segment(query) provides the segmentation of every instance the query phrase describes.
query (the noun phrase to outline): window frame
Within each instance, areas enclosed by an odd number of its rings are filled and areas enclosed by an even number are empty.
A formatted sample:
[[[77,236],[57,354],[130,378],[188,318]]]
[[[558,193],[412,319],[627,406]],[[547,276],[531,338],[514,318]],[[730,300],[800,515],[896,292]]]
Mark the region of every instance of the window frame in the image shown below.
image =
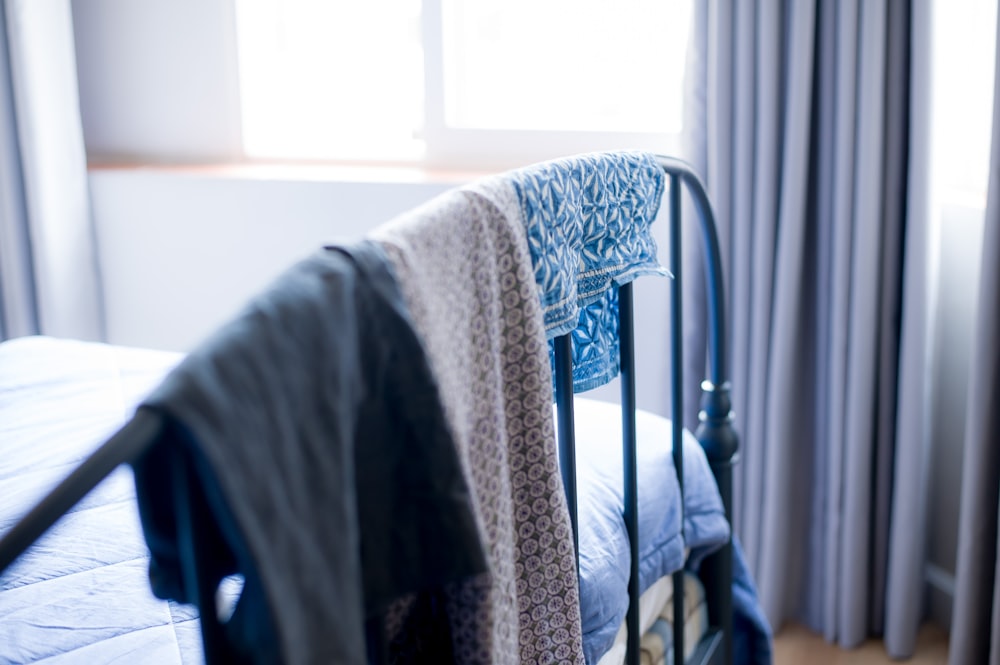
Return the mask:
[[[425,153],[422,163],[433,168],[470,168],[481,169],[514,167],[578,153],[622,149],[634,149],[663,154],[681,155],[683,143],[683,128],[677,133],[628,132],[614,131],[526,130],[449,127],[446,122],[445,79],[443,19],[441,0],[423,0],[422,33],[424,50],[425,94],[424,135]]]
[[[615,131],[526,130],[451,127],[446,122],[444,43],[445,39],[442,0],[422,0],[421,35],[424,57],[424,125],[416,138],[423,144],[418,154],[408,154],[360,156],[356,154],[332,155],[328,157],[299,155],[277,151],[249,153],[242,142],[243,158],[250,162],[271,162],[275,161],[353,163],[422,167],[434,170],[449,169],[488,171],[514,167],[567,155],[601,150],[634,149],[676,155],[681,153],[682,133],[623,132]],[[246,118],[242,94],[239,101],[241,118]],[[238,13],[237,0],[232,0],[234,15]]]

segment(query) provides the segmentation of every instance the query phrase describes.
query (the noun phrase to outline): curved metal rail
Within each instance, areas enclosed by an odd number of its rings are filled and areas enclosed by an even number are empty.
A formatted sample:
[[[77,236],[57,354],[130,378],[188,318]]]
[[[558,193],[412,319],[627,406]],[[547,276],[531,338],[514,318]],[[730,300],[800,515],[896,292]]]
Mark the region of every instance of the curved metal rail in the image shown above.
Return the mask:
[[[682,306],[683,276],[681,256],[681,184],[692,198],[701,229],[708,302],[708,377],[701,385],[703,393],[696,436],[705,452],[717,482],[728,520],[732,515],[732,467],[738,451],[738,440],[733,430],[728,378],[723,271],[715,219],[704,185],[690,166],[679,159],[657,155],[657,162],[669,178],[670,269],[674,272],[671,287],[671,377],[674,466],[683,492],[683,449],[682,442],[683,381]],[[635,440],[635,389],[631,284],[619,287],[623,452],[625,523],[630,542],[631,558],[626,663],[639,663],[637,482]],[[729,544],[703,562],[701,572],[709,607],[709,619],[713,630],[699,644],[691,659],[692,663],[732,663],[732,550]],[[578,549],[572,384],[571,347],[568,334],[555,339],[557,418],[560,461],[575,543]],[[682,571],[674,575],[674,617],[685,616]],[[674,621],[674,664],[683,664],[684,621]]]
[[[708,350],[709,366],[708,379],[701,383],[703,393],[698,425],[695,435],[705,452],[714,475],[723,501],[727,520],[732,521],[732,467],[736,460],[739,446],[733,427],[727,361],[724,276],[715,219],[704,185],[690,166],[682,160],[660,155],[656,160],[670,178],[671,194],[671,268],[676,276],[672,285],[672,340],[678,340],[682,335],[681,322],[681,263],[680,259],[681,225],[679,185],[683,182],[693,201],[701,229],[707,291],[709,342]],[[731,542],[701,564],[700,576],[705,587],[708,603],[710,624],[721,632],[721,653],[716,658],[709,654],[692,659],[696,661],[733,663],[732,618],[732,547]],[[673,395],[673,420],[677,429],[683,403],[681,375],[682,356],[679,341],[672,343]],[[683,595],[674,593],[674,618],[684,615]],[[675,644],[683,644],[683,621],[675,621]],[[675,442],[675,467],[683,469],[682,460],[677,454],[678,446]],[[683,663],[683,654],[675,650],[675,663]],[[678,574],[675,578],[675,590],[684,582]]]

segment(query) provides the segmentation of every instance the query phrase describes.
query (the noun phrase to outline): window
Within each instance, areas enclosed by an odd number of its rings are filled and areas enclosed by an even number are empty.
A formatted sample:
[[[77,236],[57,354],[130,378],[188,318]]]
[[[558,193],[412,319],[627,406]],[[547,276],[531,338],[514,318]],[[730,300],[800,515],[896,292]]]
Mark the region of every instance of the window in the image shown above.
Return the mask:
[[[423,53],[420,36],[420,0],[373,0],[345,3],[322,0],[238,0],[236,13],[244,148],[249,156],[317,159],[334,158],[414,159],[421,154],[419,131],[423,124]]]
[[[372,0],[362,3],[333,3],[322,0],[236,0],[244,145],[247,155],[254,158],[373,160],[467,166],[507,165],[588,150],[623,148],[676,151],[682,123],[682,88],[692,0]]]
[[[993,0],[966,0],[962,2],[944,2],[939,0],[933,4],[934,49],[932,62],[934,87],[931,113],[932,121],[933,168],[932,179],[938,200],[945,204],[969,205],[985,209],[992,123],[997,3]]]

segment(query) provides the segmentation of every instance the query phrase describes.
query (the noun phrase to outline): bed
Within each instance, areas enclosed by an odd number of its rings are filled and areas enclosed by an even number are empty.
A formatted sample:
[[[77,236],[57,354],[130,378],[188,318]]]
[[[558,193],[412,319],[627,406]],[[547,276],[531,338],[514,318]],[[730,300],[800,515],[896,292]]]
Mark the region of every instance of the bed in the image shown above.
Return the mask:
[[[128,467],[119,467],[69,510],[73,497],[52,502],[53,486],[83,462],[99,456],[134,422],[133,411],[184,360],[182,355],[33,336],[0,344],[0,475],[6,490],[0,502],[0,611],[0,662],[201,662],[219,646],[212,644],[249,582],[228,570],[209,601],[198,595],[201,614],[189,604],[155,598],[150,588],[150,519],[136,511],[136,485],[142,492],[149,465],[133,479]],[[643,271],[632,270],[613,283],[615,320],[614,353],[621,356],[624,409],[570,394],[597,384],[592,364],[584,371],[579,338],[588,302],[566,313],[549,308],[561,322],[546,326],[556,406],[548,428],[559,430],[559,484],[548,483],[573,530],[564,540],[572,544],[579,578],[577,620],[586,663],[733,662],[732,551],[728,528],[729,467],[736,448],[730,432],[723,357],[714,355],[699,439],[668,420],[635,409],[630,326],[631,280]],[[422,301],[421,279],[454,279],[452,273],[419,273],[404,226],[390,227],[383,241],[418,323],[436,303]],[[652,164],[670,177],[672,219],[678,217],[680,183],[693,187],[710,253],[714,248],[710,212],[698,181],[683,163],[640,155],[644,168]],[[367,660],[392,660],[392,607],[381,606],[375,621],[365,622]],[[526,211],[526,189],[541,178],[548,188],[553,171],[535,169],[504,183],[522,217],[557,214],[545,205]],[[524,652],[524,626],[543,624],[544,601],[525,606],[549,579],[518,595],[517,615],[505,621],[521,624],[521,661],[534,660]],[[444,411],[454,427],[456,409],[446,373],[438,372]],[[459,455],[475,505],[481,492],[466,451]],[[527,580],[525,547],[513,551],[512,578]],[[478,190],[476,200],[503,206],[494,183]],[[635,458],[618,454],[623,434],[635,440]],[[434,361],[435,331],[416,326]],[[713,317],[711,331],[717,354],[724,331],[721,320]],[[710,283],[718,294],[717,256],[709,258]],[[496,571],[495,541],[481,542]],[[64,510],[66,514],[36,541],[37,532]],[[477,661],[457,648],[449,655],[459,662]],[[436,606],[447,608],[457,595],[444,593]],[[585,163],[584,176],[603,161],[604,155]],[[744,616],[757,621],[755,607],[743,607]],[[679,289],[679,263],[670,262]],[[106,459],[105,466],[135,459]],[[530,504],[512,502],[514,512]],[[539,634],[533,641],[543,642],[551,636]],[[496,652],[482,659],[497,662]]]

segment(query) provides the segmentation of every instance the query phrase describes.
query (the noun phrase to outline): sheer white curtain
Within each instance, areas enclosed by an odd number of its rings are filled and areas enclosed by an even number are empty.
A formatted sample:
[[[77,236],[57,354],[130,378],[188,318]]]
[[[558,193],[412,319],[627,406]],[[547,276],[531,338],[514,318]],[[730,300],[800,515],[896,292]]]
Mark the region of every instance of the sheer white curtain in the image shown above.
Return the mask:
[[[0,339],[35,333],[94,340],[103,338],[103,319],[93,226],[91,222],[85,155],[79,111],[70,2],[66,0],[0,0],[0,209]]]
[[[949,658],[952,665],[971,663],[1000,663],[1000,572],[998,568],[1000,501],[1000,95],[1000,22],[998,22],[997,65],[995,73],[991,155],[978,301],[968,393],[954,612]]]
[[[735,476],[735,530],[742,540],[768,617],[776,629],[787,619],[801,620],[844,646],[853,646],[872,634],[884,634],[889,654],[902,657],[912,652],[921,615],[926,524],[928,426],[928,305],[927,108],[929,1],[901,2],[885,0],[710,0],[699,4],[692,83],[690,159],[703,173],[718,216],[727,273],[734,410],[743,445]],[[696,326],[684,344],[694,349],[699,341]],[[694,292],[687,303],[702,302]]]

